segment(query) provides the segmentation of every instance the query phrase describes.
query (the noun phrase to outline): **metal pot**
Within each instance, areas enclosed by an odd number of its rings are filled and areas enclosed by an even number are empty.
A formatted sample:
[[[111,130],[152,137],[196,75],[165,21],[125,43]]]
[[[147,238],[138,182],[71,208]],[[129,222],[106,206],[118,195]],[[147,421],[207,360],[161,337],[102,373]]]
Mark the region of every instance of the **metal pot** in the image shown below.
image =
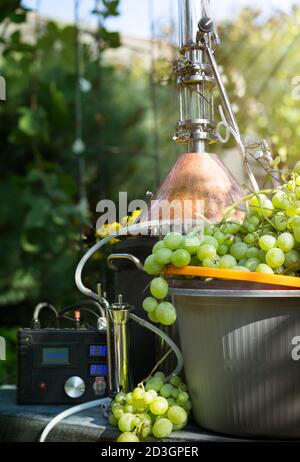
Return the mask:
[[[171,291],[178,313],[179,332],[184,359],[186,377],[193,405],[193,411],[196,423],[202,427],[215,432],[239,436],[286,438],[300,438],[300,432],[300,291],[277,286],[248,283],[213,281],[173,281]]]

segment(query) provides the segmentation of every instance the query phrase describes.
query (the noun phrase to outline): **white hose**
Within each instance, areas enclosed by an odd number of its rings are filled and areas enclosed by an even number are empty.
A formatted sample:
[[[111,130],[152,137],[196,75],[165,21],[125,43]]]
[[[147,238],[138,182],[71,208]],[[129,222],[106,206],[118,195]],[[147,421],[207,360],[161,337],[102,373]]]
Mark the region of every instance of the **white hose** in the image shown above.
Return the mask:
[[[109,398],[104,398],[92,401],[85,403],[80,404],[62,412],[52,419],[47,425],[43,431],[39,440],[39,442],[45,442],[46,439],[51,430],[60,422],[67,417],[74,414],[82,411],[88,409],[101,405],[109,404],[112,400]],[[171,347],[177,359],[177,366],[167,378],[167,379],[174,375],[179,375],[183,367],[183,358],[181,352],[177,346],[170,337],[158,328],[153,325],[145,320],[131,313],[130,316],[134,321],[158,335]]]
[[[177,359],[177,365],[176,367],[168,377],[169,378],[173,375],[179,375],[183,367],[183,357],[181,352],[178,347],[172,339],[160,329],[143,319],[133,314],[130,314],[130,316],[134,321],[138,323],[142,326],[147,328],[153,332],[161,337],[172,349]]]
[[[106,398],[99,399],[97,400],[91,401],[74,406],[62,412],[52,419],[47,425],[43,431],[39,440],[39,442],[45,442],[46,439],[51,430],[60,422],[67,417],[74,414],[84,410],[92,408],[98,406],[102,404],[105,405],[110,403],[111,399],[106,397]]]
[[[146,229],[151,225],[153,226],[153,222],[143,222],[145,223],[132,225],[115,232],[102,239],[89,249],[84,255],[77,266],[75,274],[75,281],[78,288],[85,296],[93,298],[99,302],[99,296],[90,289],[85,286],[82,281],[82,274],[84,266],[94,253],[98,251],[99,249],[113,238],[119,236]],[[172,373],[177,375],[183,368],[183,357],[178,347],[169,337],[158,328],[154,326],[150,323],[140,318],[135,315],[131,314],[130,317],[141,325],[147,328],[155,333],[165,340],[168,345],[172,348],[177,358],[178,362],[177,366]],[[102,302],[106,308],[110,307],[106,299],[102,298]]]
[[[50,421],[47,425],[43,431],[41,436],[38,442],[45,442],[46,439],[51,430],[60,422],[67,417],[74,414],[82,411],[88,409],[101,405],[109,404],[112,400],[109,398],[104,398],[92,401],[78,405],[66,410],[59,414]],[[153,325],[145,320],[131,313],[130,316],[134,321],[158,335],[171,347],[177,359],[177,365],[176,367],[167,378],[168,379],[173,375],[179,375],[183,367],[183,357],[181,352],[173,340],[166,334],[158,328]]]
[[[99,296],[90,289],[85,286],[82,281],[82,272],[85,265],[91,256],[114,237],[126,234],[130,231],[139,231],[146,227],[149,228],[149,222],[144,222],[146,223],[131,226],[124,228],[117,232],[111,234],[98,242],[86,252],[78,264],[75,273],[75,281],[78,288],[83,294],[96,300],[99,302]],[[39,442],[45,442],[46,439],[51,430],[60,422],[67,417],[76,413],[101,405],[109,404],[112,400],[108,397],[77,405],[60,413],[49,422],[43,431],[39,440]],[[129,316],[136,322],[142,326],[150,330],[161,337],[172,349],[177,358],[177,365],[176,367],[169,377],[174,374],[178,375],[181,371],[183,367],[183,357],[177,345],[171,340],[169,336],[153,325],[145,320],[133,314]],[[100,298],[106,309],[110,306],[105,298],[104,298]]]
[[[77,287],[83,294],[96,300],[99,302],[99,296],[90,289],[85,286],[82,281],[82,272],[85,265],[92,255],[99,250],[99,249],[113,238],[119,236],[128,234],[128,230],[130,232],[141,231],[142,229],[149,228],[149,222],[145,222],[145,223],[134,225],[127,227],[115,232],[104,238],[99,241],[86,252],[78,263],[75,274],[75,280]],[[103,303],[106,299],[101,299]]]
[[[66,410],[59,414],[50,421],[47,425],[43,431],[41,436],[38,442],[45,442],[46,439],[51,430],[60,422],[67,417],[74,414],[82,411],[88,409],[101,405],[109,404],[112,400],[109,398],[104,398],[92,401],[78,405]],[[170,337],[158,328],[153,325],[145,320],[131,313],[130,316],[134,321],[158,335],[171,347],[177,359],[177,366],[167,378],[167,379],[174,375],[179,375],[183,367],[183,358],[181,352],[177,346]]]
[[[89,289],[85,286],[84,285],[82,281],[82,272],[85,265],[91,256],[110,240],[114,234],[107,237],[106,237],[99,241],[86,252],[81,259],[77,266],[75,274],[75,280],[77,287],[85,296],[90,297],[98,301],[99,303],[99,296],[90,289]]]
[[[129,226],[113,233],[99,241],[86,252],[78,264],[76,269],[75,276],[75,281],[78,288],[83,294],[89,297],[93,298],[99,302],[99,296],[90,289],[85,286],[82,281],[82,272],[85,265],[91,256],[114,237],[122,235],[126,235],[130,232],[140,231],[145,228],[149,229],[150,222],[145,222],[143,223]],[[179,349],[175,343],[165,334],[158,328],[157,328],[150,323],[140,318],[135,315],[131,314],[130,316],[137,322],[144,327],[149,329],[154,332],[166,341],[173,350],[177,358],[178,362],[177,366],[172,374],[177,374],[182,370],[183,366],[183,360],[182,355]],[[109,306],[107,301],[102,297],[102,303],[104,303],[106,309]]]
[[[78,405],[66,410],[59,414],[50,421],[47,425],[43,431],[41,436],[38,442],[45,442],[46,439],[51,430],[60,422],[67,417],[74,414],[82,411],[88,409],[95,407],[102,404],[109,404],[112,400],[109,398],[103,398],[101,399],[92,401]],[[145,320],[131,313],[130,316],[134,321],[158,335],[171,347],[177,359],[177,366],[167,378],[167,379],[174,375],[179,375],[183,367],[183,358],[181,352],[177,346],[170,337],[158,328],[153,325]]]

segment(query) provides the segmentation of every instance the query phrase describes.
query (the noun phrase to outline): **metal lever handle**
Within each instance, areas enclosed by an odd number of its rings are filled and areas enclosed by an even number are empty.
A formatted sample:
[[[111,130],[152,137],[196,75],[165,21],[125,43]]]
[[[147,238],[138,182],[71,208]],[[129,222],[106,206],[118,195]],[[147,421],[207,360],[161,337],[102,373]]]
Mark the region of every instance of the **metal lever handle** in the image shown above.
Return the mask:
[[[212,32],[214,28],[214,24],[212,20],[209,17],[203,16],[200,20],[198,24],[199,30],[200,28],[201,32],[206,33]]]
[[[140,260],[138,258],[131,254],[125,253],[121,253],[117,254],[112,254],[107,257],[107,259],[108,267],[113,270],[118,270],[118,268],[114,265],[113,265],[112,261],[116,259],[125,259],[131,261],[136,267],[142,271],[145,271],[144,267]]]

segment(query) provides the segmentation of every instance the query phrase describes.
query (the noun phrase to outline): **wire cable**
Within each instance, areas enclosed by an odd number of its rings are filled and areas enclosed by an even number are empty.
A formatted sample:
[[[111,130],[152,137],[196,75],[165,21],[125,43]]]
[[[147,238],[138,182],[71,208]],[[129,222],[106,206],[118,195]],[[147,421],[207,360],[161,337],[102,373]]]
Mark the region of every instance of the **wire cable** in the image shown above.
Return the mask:
[[[63,314],[75,309],[78,309],[86,311],[91,313],[98,317],[100,316],[105,317],[105,313],[102,307],[98,301],[94,300],[80,300],[79,302],[69,305],[59,312],[59,314]],[[99,313],[99,314],[92,310],[87,309],[86,306],[92,306],[96,307]]]
[[[85,313],[89,313],[93,315],[98,319],[99,317],[99,315],[94,311],[89,308],[85,307],[82,307],[78,306],[78,310],[81,312],[82,311]],[[70,311],[71,311],[71,309],[69,310],[63,310],[63,311],[59,313],[59,316],[63,317],[64,315]]]
[[[55,315],[56,321],[58,320],[58,312],[54,306],[46,302],[42,302],[37,305],[36,306],[33,313],[32,324],[32,328],[36,329],[40,327],[40,323],[39,319],[40,311],[45,308],[47,308],[52,311]]]

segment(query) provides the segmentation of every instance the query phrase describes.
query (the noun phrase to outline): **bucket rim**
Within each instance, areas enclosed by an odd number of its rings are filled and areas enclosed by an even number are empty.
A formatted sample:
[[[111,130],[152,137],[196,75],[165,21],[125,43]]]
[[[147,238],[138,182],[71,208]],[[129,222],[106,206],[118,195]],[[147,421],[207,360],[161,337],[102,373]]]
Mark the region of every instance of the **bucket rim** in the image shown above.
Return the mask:
[[[186,288],[182,288],[170,287],[169,290],[170,295],[180,296],[203,297],[211,297],[246,298],[300,298],[300,290],[263,290],[253,290],[249,289],[245,290],[219,289],[208,289],[200,288],[196,289]]]

